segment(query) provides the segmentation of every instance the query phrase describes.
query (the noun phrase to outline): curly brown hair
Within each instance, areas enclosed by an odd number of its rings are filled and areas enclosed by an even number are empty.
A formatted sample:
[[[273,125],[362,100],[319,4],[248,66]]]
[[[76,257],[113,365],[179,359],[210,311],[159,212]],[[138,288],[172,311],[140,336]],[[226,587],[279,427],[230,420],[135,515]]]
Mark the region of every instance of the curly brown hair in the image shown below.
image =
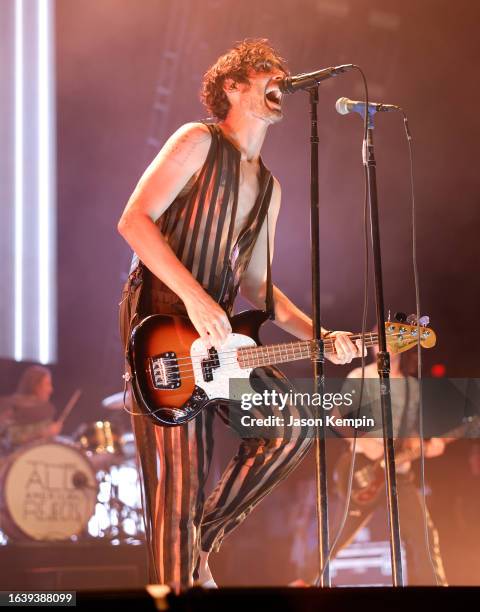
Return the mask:
[[[271,45],[268,39],[246,39],[238,43],[234,47],[221,57],[208,69],[203,78],[201,94],[201,99],[210,114],[221,120],[225,119],[230,108],[230,103],[223,88],[225,80],[229,78],[241,83],[248,83],[248,73],[251,69],[257,72],[270,72],[276,68],[281,70],[288,76],[289,71],[285,61]]]

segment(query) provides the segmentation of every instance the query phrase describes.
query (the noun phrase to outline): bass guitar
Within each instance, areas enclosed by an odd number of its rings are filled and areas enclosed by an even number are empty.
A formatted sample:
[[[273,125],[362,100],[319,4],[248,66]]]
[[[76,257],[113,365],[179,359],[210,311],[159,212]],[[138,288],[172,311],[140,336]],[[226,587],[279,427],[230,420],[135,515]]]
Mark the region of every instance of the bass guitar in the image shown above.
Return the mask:
[[[261,345],[259,338],[260,327],[268,318],[266,313],[260,310],[241,312],[231,319],[232,332],[220,348],[206,348],[187,316],[152,315],[145,318],[133,329],[129,340],[128,357],[131,373],[126,375],[127,380],[131,380],[134,397],[141,411],[158,425],[169,426],[181,425],[191,420],[203,409],[216,401],[229,399],[229,379],[249,379],[252,370],[259,367],[312,358],[318,350],[318,340],[306,340],[266,345]],[[402,322],[386,322],[385,326],[388,348],[391,353],[398,353],[410,349],[418,343],[420,330],[420,345],[425,348],[432,348],[436,342],[436,335],[430,327],[412,325]],[[324,354],[335,353],[335,339],[326,337],[324,341]],[[378,333],[365,333],[365,346],[377,345]],[[361,338],[361,334],[351,335],[352,341]]]

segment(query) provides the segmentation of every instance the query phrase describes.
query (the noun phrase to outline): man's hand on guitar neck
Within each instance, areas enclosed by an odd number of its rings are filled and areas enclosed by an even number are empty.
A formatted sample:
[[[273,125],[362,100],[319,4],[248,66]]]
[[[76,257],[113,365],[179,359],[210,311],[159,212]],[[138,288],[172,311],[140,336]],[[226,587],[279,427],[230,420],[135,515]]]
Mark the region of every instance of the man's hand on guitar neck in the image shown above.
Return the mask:
[[[357,339],[354,344],[349,337],[352,332],[338,331],[333,331],[328,333],[328,338],[335,338],[335,353],[330,353],[326,352],[325,357],[334,364],[343,365],[351,362],[353,358],[361,357],[361,339]],[[367,352],[365,347],[364,353],[366,356]]]
[[[443,454],[445,450],[446,444],[442,438],[433,437],[424,441],[424,454],[426,458],[432,458],[437,457]],[[417,437],[413,438],[406,438],[403,443],[404,448],[417,454],[419,454],[420,448],[420,439]]]
[[[384,456],[383,438],[379,437],[373,438],[365,436],[357,438],[356,443],[356,452],[363,453],[366,457],[372,461],[376,461]],[[444,453],[446,445],[443,439],[434,437],[424,441],[424,450],[425,458],[432,458],[440,456]],[[397,452],[401,455],[402,451],[413,452],[412,460],[418,458],[420,454],[420,438],[405,438],[401,441],[401,445]],[[400,460],[400,464],[408,470],[412,462],[404,459]],[[353,446],[353,439],[348,439],[351,450]]]

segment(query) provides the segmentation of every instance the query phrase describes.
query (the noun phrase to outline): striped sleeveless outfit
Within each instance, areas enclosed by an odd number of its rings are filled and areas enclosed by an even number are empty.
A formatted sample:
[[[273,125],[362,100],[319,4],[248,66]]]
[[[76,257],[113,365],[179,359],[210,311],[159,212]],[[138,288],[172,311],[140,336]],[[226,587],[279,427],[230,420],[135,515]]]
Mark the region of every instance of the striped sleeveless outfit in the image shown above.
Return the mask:
[[[188,588],[198,576],[199,551],[218,550],[224,538],[241,523],[261,499],[286,477],[305,455],[312,440],[308,437],[293,437],[287,430],[282,437],[269,440],[257,438],[241,439],[238,449],[211,494],[206,498],[204,489],[211,464],[213,448],[213,421],[216,414],[229,425],[228,409],[222,404],[202,411],[193,421],[177,427],[159,427],[140,414],[132,417],[141,475],[146,536],[149,547],[149,579],[151,583],[171,584],[177,588]],[[235,229],[240,177],[240,151],[225,137],[218,124],[207,124],[211,134],[211,143],[206,161],[196,178],[189,182],[157,222],[158,227],[179,259],[212,297],[231,315],[242,276],[248,265],[259,233],[267,217],[273,186],[273,177],[260,158],[259,194],[244,227]],[[151,313],[186,314],[183,301],[134,257],[132,268],[120,301],[120,332],[125,349],[132,326]],[[255,374],[270,387],[286,393],[292,386],[275,366],[255,369]],[[272,288],[269,269],[266,310],[273,316]],[[286,421],[298,411],[288,405],[283,413]]]

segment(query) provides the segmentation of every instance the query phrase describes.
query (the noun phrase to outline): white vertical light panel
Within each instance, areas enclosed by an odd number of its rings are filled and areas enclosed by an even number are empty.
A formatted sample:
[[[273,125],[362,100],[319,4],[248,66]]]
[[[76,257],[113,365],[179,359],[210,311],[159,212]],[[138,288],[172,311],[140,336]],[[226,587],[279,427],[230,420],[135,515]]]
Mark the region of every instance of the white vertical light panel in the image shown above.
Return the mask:
[[[17,360],[50,363],[56,361],[56,284],[55,101],[53,14],[53,0],[2,0],[3,19],[0,34],[0,66],[3,85],[0,94],[0,133],[4,136],[0,140],[0,279],[3,289],[0,293],[0,356]]]
[[[54,112],[53,43],[53,13],[52,0],[37,0],[38,8],[37,26],[38,46],[38,183],[38,297],[39,318],[38,339],[38,360],[42,363],[48,363],[54,360],[56,349],[54,339],[55,328],[54,324],[55,258],[56,253],[54,232],[55,220],[54,210],[55,192],[54,170],[55,148]]]
[[[14,360],[21,361],[23,357],[23,229],[24,210],[23,190],[24,170],[23,161],[24,157],[23,142],[24,98],[23,86],[24,74],[23,38],[24,6],[23,0],[16,0],[14,10],[14,118],[14,249],[14,310],[13,314],[14,322]]]

